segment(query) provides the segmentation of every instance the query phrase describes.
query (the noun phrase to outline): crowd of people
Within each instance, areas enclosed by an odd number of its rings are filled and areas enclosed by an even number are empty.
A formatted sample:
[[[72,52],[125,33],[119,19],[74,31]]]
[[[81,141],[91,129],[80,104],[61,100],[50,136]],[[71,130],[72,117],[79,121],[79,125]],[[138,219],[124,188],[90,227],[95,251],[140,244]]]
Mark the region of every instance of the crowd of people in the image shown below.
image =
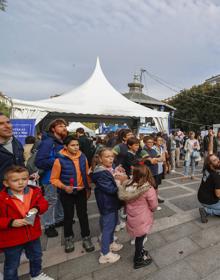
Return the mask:
[[[144,245],[153,223],[153,212],[161,210],[161,206],[164,201],[159,195],[159,187],[167,173],[174,173],[181,166],[182,158],[184,163],[184,172],[182,180],[189,178],[194,179],[196,166],[203,156],[205,160],[202,180],[198,194],[198,198],[202,206],[199,210],[202,222],[208,222],[208,215],[220,215],[220,175],[219,171],[220,139],[220,131],[215,137],[213,128],[209,128],[208,135],[203,138],[191,131],[187,134],[177,130],[168,135],[160,132],[156,134],[135,136],[130,129],[122,129],[116,132],[92,139],[87,136],[82,128],[78,128],[75,135],[68,134],[67,125],[65,119],[55,119],[49,124],[48,131],[43,132],[36,137],[28,136],[24,148],[13,135],[10,119],[0,112],[0,248],[5,254],[4,275],[5,280],[18,280],[17,270],[23,250],[30,262],[30,271],[31,279],[40,280],[53,279],[43,273],[41,265],[42,253],[40,242],[41,230],[41,220],[45,234],[49,239],[58,236],[57,227],[63,227],[65,240],[65,253],[74,252],[74,214],[75,210],[78,217],[82,240],[82,245],[86,252],[93,252],[95,248],[91,238],[87,208],[87,203],[93,188],[100,216],[100,244],[101,250],[99,260],[100,264],[117,262],[120,258],[119,251],[124,247],[116,239],[115,232],[126,226],[135,246],[133,265],[135,269],[150,265],[152,260],[148,252],[144,249]]]

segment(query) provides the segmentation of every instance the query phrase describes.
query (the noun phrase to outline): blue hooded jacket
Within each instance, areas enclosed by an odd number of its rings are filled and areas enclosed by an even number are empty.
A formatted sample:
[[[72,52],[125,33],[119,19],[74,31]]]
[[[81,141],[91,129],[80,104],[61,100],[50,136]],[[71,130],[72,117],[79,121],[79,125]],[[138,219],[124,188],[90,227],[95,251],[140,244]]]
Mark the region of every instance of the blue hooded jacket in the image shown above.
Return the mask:
[[[43,135],[43,136],[37,152],[35,160],[35,164],[38,168],[43,170],[44,171],[41,177],[41,183],[44,184],[49,184],[50,182],[50,178],[53,165],[55,160],[58,156],[59,151],[63,148],[63,143],[58,139],[51,133],[47,133]]]
[[[120,202],[117,195],[118,189],[115,181],[113,176],[108,170],[101,166],[97,166],[91,176],[92,176],[92,180],[96,186],[95,189],[95,195],[100,214],[104,215],[117,211],[120,207]]]

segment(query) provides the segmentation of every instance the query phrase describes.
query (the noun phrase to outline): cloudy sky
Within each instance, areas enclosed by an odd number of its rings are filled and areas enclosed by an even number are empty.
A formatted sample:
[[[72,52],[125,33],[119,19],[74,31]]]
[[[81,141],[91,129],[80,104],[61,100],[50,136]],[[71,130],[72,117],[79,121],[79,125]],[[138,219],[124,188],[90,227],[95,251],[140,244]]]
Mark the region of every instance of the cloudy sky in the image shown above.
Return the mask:
[[[127,92],[127,83],[132,80],[134,72],[139,72],[141,67],[169,82],[175,89],[188,88],[195,84],[201,83],[207,78],[220,73],[220,0],[58,0],[7,0],[8,6],[5,12],[0,12],[0,90],[11,97],[32,100],[46,98],[51,95],[65,92],[83,83],[91,74],[94,68],[97,56],[99,56],[102,68],[106,76],[116,89],[122,92]],[[144,75],[145,90],[150,95],[156,98],[164,98],[174,95],[174,92],[160,85],[148,76]]]

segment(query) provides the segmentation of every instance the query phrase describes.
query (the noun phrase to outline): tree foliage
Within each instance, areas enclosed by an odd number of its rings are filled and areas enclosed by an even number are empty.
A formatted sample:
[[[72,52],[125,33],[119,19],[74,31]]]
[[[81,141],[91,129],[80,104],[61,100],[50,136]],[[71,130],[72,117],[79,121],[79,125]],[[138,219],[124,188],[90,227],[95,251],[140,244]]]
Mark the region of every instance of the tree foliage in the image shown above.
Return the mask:
[[[5,11],[7,4],[6,0],[0,0],[0,11]]]
[[[190,89],[185,89],[175,96],[166,102],[176,108],[176,109],[173,121],[175,127],[180,128],[186,131],[190,130],[194,130],[196,131],[200,129],[200,127],[207,125],[211,125],[216,123],[220,123],[220,84],[212,85],[208,83],[201,84],[203,85],[194,86]]]
[[[0,101],[0,112],[4,114],[9,117],[10,113],[10,108],[4,103]]]

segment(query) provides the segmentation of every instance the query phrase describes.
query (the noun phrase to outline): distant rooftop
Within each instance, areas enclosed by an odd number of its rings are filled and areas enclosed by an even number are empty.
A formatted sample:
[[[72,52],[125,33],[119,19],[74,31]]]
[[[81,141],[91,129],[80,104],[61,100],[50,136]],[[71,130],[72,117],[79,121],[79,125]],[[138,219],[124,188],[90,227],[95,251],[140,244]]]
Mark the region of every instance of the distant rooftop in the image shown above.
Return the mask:
[[[161,101],[143,93],[142,90],[144,87],[144,86],[140,81],[140,76],[136,74],[134,76],[133,82],[128,84],[129,90],[129,92],[128,93],[124,93],[123,95],[130,100],[136,103],[138,103],[149,107],[154,106],[158,107],[163,106],[168,108],[172,110],[176,110],[174,107]]]
[[[207,82],[213,84],[220,83],[220,74],[219,74],[215,76],[212,76],[211,78],[204,80]]]

